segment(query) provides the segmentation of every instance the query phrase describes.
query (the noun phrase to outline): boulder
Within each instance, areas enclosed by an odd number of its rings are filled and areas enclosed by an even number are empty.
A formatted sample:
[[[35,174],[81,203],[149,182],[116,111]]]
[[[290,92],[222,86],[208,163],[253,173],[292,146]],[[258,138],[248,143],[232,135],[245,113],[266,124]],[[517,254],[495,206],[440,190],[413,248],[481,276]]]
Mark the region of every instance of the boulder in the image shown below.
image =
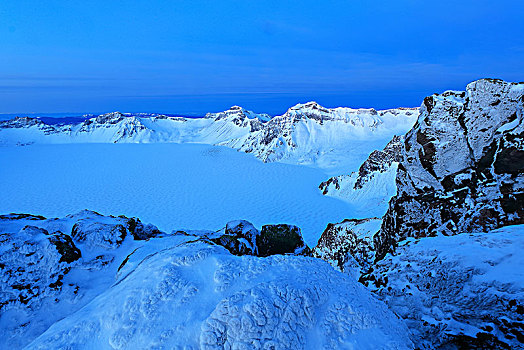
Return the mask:
[[[258,251],[256,243],[256,239],[260,233],[250,222],[243,220],[239,220],[235,221],[227,222],[223,236],[216,238],[211,238],[212,241],[226,248],[231,253],[235,255],[257,255]]]
[[[265,257],[277,254],[297,254],[308,255],[310,251],[309,247],[304,242],[301,234],[301,230],[297,226],[285,224],[279,224],[275,225],[264,225],[259,236],[257,236],[256,243],[258,251],[258,256]]]

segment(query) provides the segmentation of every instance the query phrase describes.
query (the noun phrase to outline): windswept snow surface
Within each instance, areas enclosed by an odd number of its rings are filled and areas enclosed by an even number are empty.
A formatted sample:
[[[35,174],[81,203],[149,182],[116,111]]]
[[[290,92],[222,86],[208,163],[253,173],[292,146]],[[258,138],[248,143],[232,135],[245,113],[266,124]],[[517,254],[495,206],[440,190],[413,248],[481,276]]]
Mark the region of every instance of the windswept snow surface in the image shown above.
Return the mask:
[[[316,186],[327,177],[323,171],[308,167],[277,163],[264,163],[252,156],[225,147],[191,144],[80,144],[36,145],[22,147],[8,146],[0,148],[0,213],[19,212],[35,213],[49,217],[62,216],[85,209],[95,210],[104,214],[135,216],[146,222],[153,222],[162,230],[168,232],[177,229],[204,229],[217,230],[233,219],[245,219],[259,227],[264,224],[279,223],[295,224],[301,228],[306,242],[309,246],[315,246],[318,239],[329,222],[339,222],[353,214],[354,210],[351,204],[340,200],[323,196]]]
[[[115,277],[114,283],[86,306],[51,326],[47,331],[28,345],[27,349],[162,349],[166,348],[185,349],[334,349],[408,349],[413,348],[405,325],[361,285],[336,272],[326,263],[317,259],[292,256],[275,256],[264,258],[232,256],[224,248],[200,242],[182,243],[176,236],[152,240],[134,252]]]

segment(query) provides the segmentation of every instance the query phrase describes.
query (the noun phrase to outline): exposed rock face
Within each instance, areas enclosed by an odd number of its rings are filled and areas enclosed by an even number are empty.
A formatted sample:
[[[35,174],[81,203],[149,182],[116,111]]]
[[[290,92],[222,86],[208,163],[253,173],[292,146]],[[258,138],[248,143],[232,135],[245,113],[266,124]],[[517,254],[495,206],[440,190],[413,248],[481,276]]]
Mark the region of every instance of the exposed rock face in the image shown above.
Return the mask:
[[[397,180],[398,195],[391,200],[381,230],[374,238],[378,258],[382,258],[397,245],[397,241],[410,237],[422,237],[440,234],[451,235],[461,232],[484,231],[506,225],[524,223],[524,124],[523,119],[524,97],[524,83],[509,83],[498,80],[483,79],[469,84],[465,92],[447,92],[427,97],[421,107],[421,113],[415,127],[405,136],[405,157],[398,169]]]
[[[400,242],[394,255],[389,253],[384,259],[377,262],[373,273],[363,278],[370,289],[407,323],[413,335],[413,339],[418,349],[524,349],[524,281],[522,277],[524,238],[524,225],[504,227],[487,233],[475,233],[412,239]]]
[[[398,164],[402,159],[404,152],[403,136],[394,136],[386,146],[381,150],[374,150],[362,164],[357,172],[353,172],[348,175],[341,175],[329,178],[318,186],[323,195],[334,197],[344,200],[359,208],[358,216],[363,217],[383,216],[388,208],[388,203],[392,196],[396,195],[396,184],[395,182]]]
[[[304,242],[299,228],[293,225],[283,224],[279,224],[277,225],[264,225],[259,236],[257,236],[256,241],[258,252],[258,256],[264,257],[277,254],[302,254],[306,255],[309,254],[310,250]]]
[[[312,251],[313,256],[323,259],[342,272],[347,272],[354,275],[358,278],[362,272],[368,271],[370,266],[374,260],[373,242],[372,237],[380,228],[381,219],[377,218],[370,218],[366,219],[347,219],[339,223],[330,223],[322,234],[316,246]]]
[[[135,240],[146,240],[155,237],[163,235],[163,233],[155,226],[151,224],[144,224],[137,218],[132,218],[128,219],[125,217],[120,217],[126,220],[125,227],[132,235]]]

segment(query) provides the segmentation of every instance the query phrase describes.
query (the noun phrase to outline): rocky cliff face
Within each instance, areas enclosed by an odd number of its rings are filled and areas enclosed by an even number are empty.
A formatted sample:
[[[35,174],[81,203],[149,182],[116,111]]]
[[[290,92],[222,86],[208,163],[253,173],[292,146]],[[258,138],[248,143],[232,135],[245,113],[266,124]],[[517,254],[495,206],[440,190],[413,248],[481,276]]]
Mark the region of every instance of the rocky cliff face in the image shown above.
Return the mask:
[[[297,227],[289,225],[265,225],[260,231],[247,221],[239,220],[228,223],[220,232],[193,231],[165,234],[135,218],[104,216],[90,210],[54,219],[25,214],[0,215],[0,348],[26,348],[30,349],[75,348],[191,348],[214,349],[255,347],[273,349],[321,348],[326,349],[344,348],[350,345],[358,348],[413,349],[406,325],[360,284],[335,271],[327,263],[292,253],[304,254],[306,249]]]
[[[364,219],[347,219],[339,223],[329,224],[325,229],[312,252],[313,256],[326,261],[340,271],[351,274],[358,279],[361,274],[368,271],[374,260],[373,242],[372,237],[377,232],[380,227],[381,220],[378,218],[368,218]]]
[[[498,80],[484,79],[469,84],[464,92],[449,91],[442,94],[429,96],[424,100],[418,121],[405,138],[405,154],[397,175],[398,195],[391,200],[380,231],[374,238],[378,259],[396,247],[398,241],[410,237],[422,237],[440,234],[451,235],[461,232],[484,231],[506,225],[524,223],[524,124],[523,119],[524,97],[524,83],[509,83]]]

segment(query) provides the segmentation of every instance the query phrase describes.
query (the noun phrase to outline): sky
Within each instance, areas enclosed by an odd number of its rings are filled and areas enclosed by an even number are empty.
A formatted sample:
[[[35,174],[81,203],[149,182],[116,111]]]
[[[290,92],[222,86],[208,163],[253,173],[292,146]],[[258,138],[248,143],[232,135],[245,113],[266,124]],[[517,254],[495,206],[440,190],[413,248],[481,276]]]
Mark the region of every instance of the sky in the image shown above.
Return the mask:
[[[450,89],[463,90],[468,82],[485,77],[516,81],[524,81],[524,1],[490,0],[435,1],[427,2],[411,0],[387,1],[329,1],[307,0],[300,1],[162,0],[135,1],[67,0],[2,0],[0,4],[0,113],[99,113],[117,110],[125,112],[151,112],[198,115],[239,105],[257,112],[280,114],[293,105],[313,100],[328,107],[341,106],[387,108],[403,106],[419,106],[425,96]]]

